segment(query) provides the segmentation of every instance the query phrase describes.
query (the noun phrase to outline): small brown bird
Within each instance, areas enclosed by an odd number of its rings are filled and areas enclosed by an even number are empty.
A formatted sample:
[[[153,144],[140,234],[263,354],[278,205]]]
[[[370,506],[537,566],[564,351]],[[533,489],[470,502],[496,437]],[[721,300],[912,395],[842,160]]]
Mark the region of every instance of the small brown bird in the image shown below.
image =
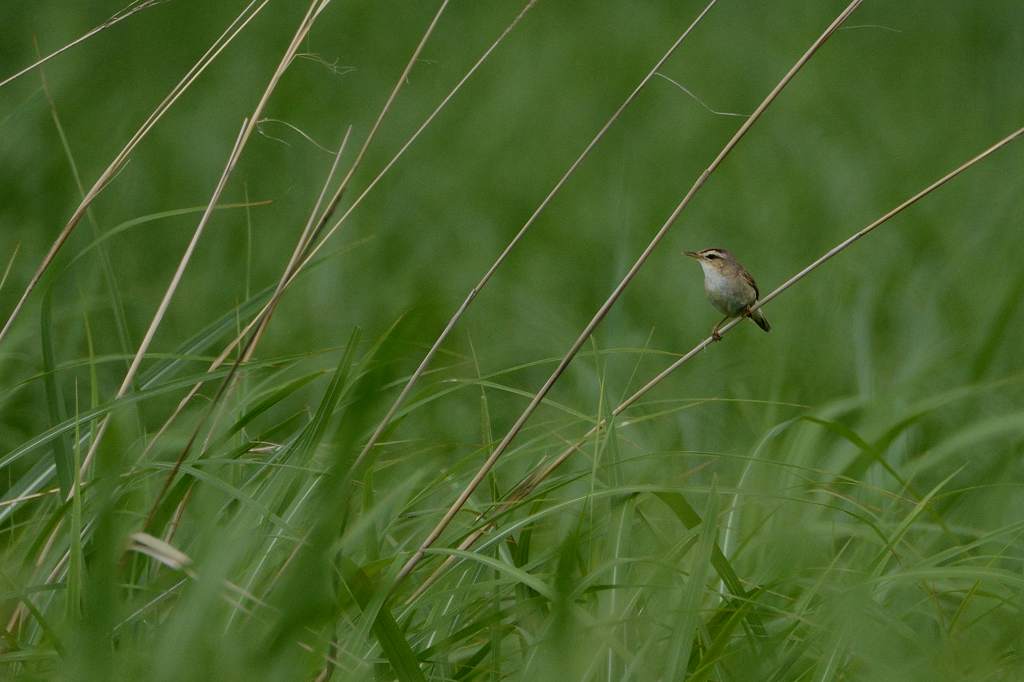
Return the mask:
[[[704,289],[712,305],[726,316],[711,330],[714,340],[720,340],[719,327],[733,317],[747,316],[766,332],[770,331],[770,324],[759,308],[751,312],[750,307],[756,303],[759,297],[759,291],[753,278],[728,250],[716,248],[708,248],[697,252],[685,251],[684,254],[697,260],[701,266],[704,274]]]

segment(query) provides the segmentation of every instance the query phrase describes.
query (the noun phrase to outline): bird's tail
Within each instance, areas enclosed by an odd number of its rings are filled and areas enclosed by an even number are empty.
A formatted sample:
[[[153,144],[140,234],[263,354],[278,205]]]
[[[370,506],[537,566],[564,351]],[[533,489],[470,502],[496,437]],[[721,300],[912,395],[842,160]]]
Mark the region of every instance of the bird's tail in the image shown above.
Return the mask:
[[[766,332],[769,332],[771,328],[770,324],[759,308],[749,313],[750,319],[757,324],[760,328]]]

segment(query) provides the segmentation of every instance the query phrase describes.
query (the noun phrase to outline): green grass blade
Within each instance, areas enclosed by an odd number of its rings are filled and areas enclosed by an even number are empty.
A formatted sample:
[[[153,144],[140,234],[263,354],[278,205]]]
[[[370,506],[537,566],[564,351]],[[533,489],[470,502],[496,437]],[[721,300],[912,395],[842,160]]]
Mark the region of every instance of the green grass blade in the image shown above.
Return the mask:
[[[42,352],[45,390],[51,426],[66,422],[66,411],[62,391],[57,381],[52,331],[52,295],[53,291],[52,287],[47,289],[42,300],[40,322],[40,340]],[[72,485],[73,475],[69,445],[65,436],[54,438],[53,447],[53,459],[62,496],[68,496]]]
[[[704,512],[697,551],[692,560],[692,569],[684,589],[676,612],[680,614],[670,639],[665,672],[665,680],[678,680],[683,679],[690,664],[694,643],[698,635],[698,622],[700,618],[700,608],[703,595],[707,587],[707,579],[714,549],[717,545],[718,523],[718,493],[713,485]]]
[[[373,622],[372,630],[386,659],[400,682],[426,682],[418,660],[386,605],[382,603],[378,605]],[[361,608],[366,609],[375,602],[374,596],[377,591],[367,574],[350,560],[342,556],[340,566],[347,585]]]

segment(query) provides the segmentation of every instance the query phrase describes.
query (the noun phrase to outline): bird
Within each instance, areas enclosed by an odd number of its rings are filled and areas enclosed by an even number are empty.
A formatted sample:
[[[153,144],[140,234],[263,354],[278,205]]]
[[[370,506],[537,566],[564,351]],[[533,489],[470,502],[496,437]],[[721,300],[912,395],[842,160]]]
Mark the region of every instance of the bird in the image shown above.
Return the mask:
[[[741,316],[748,317],[767,333],[772,328],[760,309],[754,310],[749,309],[758,301],[759,291],[753,278],[728,250],[717,248],[707,248],[700,251],[683,251],[685,255],[697,260],[703,271],[705,292],[712,305],[726,316],[713,327],[711,336],[716,342],[722,338],[718,330],[725,322],[734,317]]]

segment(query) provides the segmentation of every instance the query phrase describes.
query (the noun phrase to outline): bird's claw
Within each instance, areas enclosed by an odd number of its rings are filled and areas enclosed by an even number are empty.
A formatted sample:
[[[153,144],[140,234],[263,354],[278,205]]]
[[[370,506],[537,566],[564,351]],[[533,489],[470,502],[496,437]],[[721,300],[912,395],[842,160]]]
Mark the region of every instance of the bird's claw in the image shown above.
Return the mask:
[[[717,329],[712,331],[711,335],[712,341],[716,342],[720,341],[722,337],[719,331]]]

